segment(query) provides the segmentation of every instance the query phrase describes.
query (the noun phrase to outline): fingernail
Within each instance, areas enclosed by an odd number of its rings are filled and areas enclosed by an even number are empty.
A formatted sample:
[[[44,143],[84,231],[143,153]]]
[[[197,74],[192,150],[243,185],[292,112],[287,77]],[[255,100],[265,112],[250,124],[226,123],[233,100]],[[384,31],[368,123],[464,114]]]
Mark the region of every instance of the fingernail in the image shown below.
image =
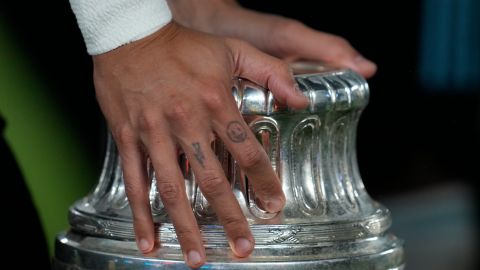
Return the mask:
[[[192,250],[188,252],[187,258],[188,264],[192,265],[196,265],[200,263],[202,259],[199,253],[200,252],[194,251],[196,250]]]
[[[148,252],[150,249],[150,243],[145,239],[143,238],[138,241],[138,245],[139,249],[143,252]]]
[[[363,69],[369,69],[376,68],[376,64],[360,55],[359,54],[354,60],[355,65],[360,68]]]
[[[295,91],[293,92],[298,96],[304,98],[306,98],[302,91],[301,91],[299,86],[298,83],[295,83],[294,86]]]
[[[248,255],[252,249],[253,248],[252,243],[248,240],[244,238],[238,238],[235,243],[235,250],[239,253],[243,255]]]
[[[265,205],[267,209],[266,210],[272,213],[278,212],[282,210],[283,206],[283,201],[279,199],[271,199],[266,201]]]

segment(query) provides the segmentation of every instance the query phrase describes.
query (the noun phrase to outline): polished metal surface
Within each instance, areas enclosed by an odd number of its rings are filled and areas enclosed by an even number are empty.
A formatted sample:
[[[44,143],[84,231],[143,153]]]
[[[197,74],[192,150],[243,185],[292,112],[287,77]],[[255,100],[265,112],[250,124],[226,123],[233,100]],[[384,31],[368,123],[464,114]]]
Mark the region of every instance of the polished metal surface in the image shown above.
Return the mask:
[[[207,251],[208,263],[204,269],[270,269],[274,264],[283,269],[402,269],[404,264],[402,242],[387,232],[391,222],[389,210],[371,199],[365,190],[357,166],[355,147],[356,128],[361,112],[368,103],[368,85],[362,77],[350,70],[328,69],[312,64],[297,64],[295,77],[300,89],[310,100],[310,106],[302,111],[291,111],[275,104],[272,93],[246,80],[235,80],[232,92],[240,111],[269,156],[273,167],[281,179],[287,202],[283,211],[277,214],[268,213],[256,204],[255,195],[248,180],[220,141],[216,141],[213,147],[222,165],[242,209],[249,222],[256,241],[255,251],[250,257],[242,259],[234,258],[229,249],[225,235],[211,208],[195,183],[195,178],[185,157],[181,155],[179,162],[184,174],[187,194],[201,229]],[[115,145],[110,137],[103,171],[97,186],[91,194],[74,204],[70,210],[71,231],[60,235],[57,239],[55,260],[56,269],[149,269],[161,266],[167,269],[187,269],[175,233],[158,194],[154,173],[150,170],[152,184],[150,194],[150,199],[158,236],[162,246],[149,256],[140,255],[135,245],[132,218],[123,183],[121,165]]]

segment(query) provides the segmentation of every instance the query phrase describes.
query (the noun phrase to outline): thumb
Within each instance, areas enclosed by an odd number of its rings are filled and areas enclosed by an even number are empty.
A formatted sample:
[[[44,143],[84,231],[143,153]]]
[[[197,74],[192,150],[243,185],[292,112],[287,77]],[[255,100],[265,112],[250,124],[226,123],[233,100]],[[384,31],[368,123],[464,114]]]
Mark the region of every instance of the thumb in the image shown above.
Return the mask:
[[[260,85],[270,90],[277,101],[290,107],[296,109],[302,109],[308,106],[309,102],[307,98],[302,93],[298,88],[298,86],[293,78],[293,74],[289,66],[286,62],[272,56],[266,54],[260,51],[243,41],[228,39],[227,41],[233,53],[235,68],[234,75],[247,79]]]

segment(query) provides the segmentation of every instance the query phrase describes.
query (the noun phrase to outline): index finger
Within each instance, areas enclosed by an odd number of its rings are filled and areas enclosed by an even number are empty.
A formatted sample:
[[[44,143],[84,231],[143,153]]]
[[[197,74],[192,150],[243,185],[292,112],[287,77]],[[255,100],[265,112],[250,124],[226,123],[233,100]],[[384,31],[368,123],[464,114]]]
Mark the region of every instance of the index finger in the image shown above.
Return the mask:
[[[240,167],[248,177],[249,181],[252,185],[256,196],[260,201],[263,207],[269,212],[273,213],[281,211],[286,201],[285,196],[283,192],[281,183],[273,168],[271,163],[266,153],[248,126],[239,114],[238,110],[237,111],[226,115],[230,115],[219,121],[214,121],[214,130],[227,147],[232,155],[238,163]],[[238,117],[233,118],[231,116],[233,115]]]

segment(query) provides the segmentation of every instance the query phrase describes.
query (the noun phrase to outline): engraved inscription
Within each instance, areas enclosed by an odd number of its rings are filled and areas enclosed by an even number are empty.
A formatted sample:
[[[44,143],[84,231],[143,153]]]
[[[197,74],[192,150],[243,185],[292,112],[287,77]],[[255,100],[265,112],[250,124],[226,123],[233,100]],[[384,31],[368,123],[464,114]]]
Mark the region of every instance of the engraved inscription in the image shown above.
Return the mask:
[[[299,239],[296,237],[297,233],[301,231],[301,228],[297,227],[297,228],[288,229],[288,230],[273,229],[269,230],[269,233],[272,233],[277,235],[273,239],[268,242],[269,244],[290,243],[299,243]]]

